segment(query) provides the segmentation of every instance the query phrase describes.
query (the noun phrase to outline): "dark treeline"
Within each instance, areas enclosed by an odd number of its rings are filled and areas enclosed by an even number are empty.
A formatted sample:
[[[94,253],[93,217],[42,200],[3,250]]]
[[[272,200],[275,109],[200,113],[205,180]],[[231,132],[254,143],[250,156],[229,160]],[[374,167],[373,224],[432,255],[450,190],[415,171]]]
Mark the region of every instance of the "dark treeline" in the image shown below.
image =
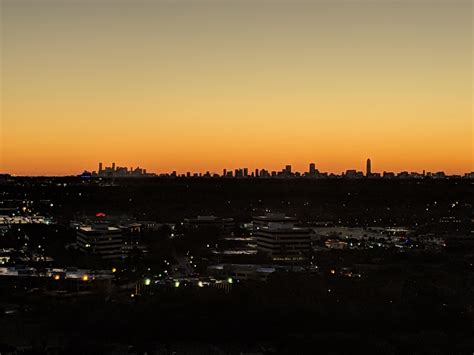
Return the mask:
[[[152,296],[142,297],[131,303],[119,303],[101,298],[88,298],[76,301],[66,300],[37,300],[36,312],[21,321],[22,332],[39,345],[60,336],[68,340],[62,353],[73,354],[99,353],[112,344],[131,344],[144,351],[153,351],[158,348],[175,349],[178,344],[195,344],[195,353],[215,353],[204,351],[211,343],[222,349],[267,349],[266,353],[285,354],[345,354],[349,353],[384,354],[468,354],[474,346],[472,335],[474,313],[465,307],[465,296],[472,296],[473,279],[465,276],[449,280],[445,278],[436,283],[432,279],[440,276],[438,271],[427,269],[415,271],[409,267],[395,277],[393,270],[380,275],[377,282],[288,273],[274,274],[267,283],[235,285],[229,294],[217,290],[201,289],[159,290]],[[457,287],[456,282],[460,282],[471,291]]]
[[[82,182],[77,178],[56,178],[49,180],[38,178],[18,178],[15,184],[0,185],[0,191],[6,193],[9,198],[43,200],[54,200],[54,208],[46,204],[37,206],[40,211],[66,220],[82,214],[91,215],[101,210],[112,214],[127,214],[143,220],[147,219],[165,222],[177,222],[188,216],[213,214],[221,216],[228,216],[244,221],[268,208],[276,212],[280,211],[298,216],[302,221],[332,221],[355,225],[395,225],[433,222],[442,216],[456,216],[468,220],[472,210],[472,186],[469,180],[362,180],[252,179],[168,179],[160,178],[138,179],[116,179],[113,186],[102,186],[113,181],[101,181]]]
[[[16,304],[22,311],[13,316],[0,316],[0,343],[31,345],[31,354],[91,354],[114,353],[116,346],[133,346],[133,353],[188,354],[239,354],[243,353],[292,354],[472,354],[474,347],[474,246],[472,242],[472,186],[469,180],[362,180],[156,179],[126,179],[82,181],[77,178],[18,178],[0,186],[4,208],[22,205],[24,200],[33,201],[32,212],[54,217],[60,223],[47,225],[26,225],[8,230],[3,236],[1,248],[14,248],[19,256],[27,255],[41,246],[53,259],[56,266],[77,266],[94,269],[117,267],[113,292],[77,296],[34,292],[23,287],[0,284],[0,307]],[[211,214],[247,222],[267,209],[297,216],[302,222],[329,221],[348,226],[406,225],[419,235],[432,234],[444,236],[447,246],[436,249],[415,249],[403,252],[396,249],[321,250],[313,253],[317,271],[293,272],[275,272],[266,282],[246,281],[233,283],[230,290],[211,287],[155,285],[142,294],[131,297],[136,282],[143,284],[143,279],[164,270],[167,261],[191,251],[199,265],[196,270],[205,275],[207,265],[215,260],[206,246],[220,240],[222,233],[208,229],[188,231],[179,223],[186,217]],[[98,212],[177,224],[173,228],[165,225],[156,230],[144,232],[140,236],[150,252],[144,255],[134,251],[118,264],[111,264],[92,258],[66,246],[75,242],[75,233],[68,223],[77,216],[93,216]],[[245,263],[268,264],[258,255],[239,260]],[[31,248],[22,252],[26,234]],[[236,223],[234,235],[245,233]],[[35,267],[49,267],[49,263],[35,262]],[[56,344],[60,344],[56,352],[48,350]]]

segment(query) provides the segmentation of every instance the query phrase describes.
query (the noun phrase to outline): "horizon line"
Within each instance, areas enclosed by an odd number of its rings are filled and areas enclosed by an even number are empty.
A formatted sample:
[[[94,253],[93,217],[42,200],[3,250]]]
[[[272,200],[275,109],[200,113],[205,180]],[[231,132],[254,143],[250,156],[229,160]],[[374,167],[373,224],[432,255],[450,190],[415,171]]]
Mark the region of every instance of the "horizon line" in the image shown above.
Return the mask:
[[[271,174],[272,172],[281,173],[285,170],[270,170],[263,168],[259,168],[248,171],[249,175],[240,177],[233,175],[231,177],[225,176],[221,172],[211,171],[192,171],[180,172],[176,171],[164,172],[149,172],[145,168],[146,172],[138,176],[134,175],[116,176],[99,176],[97,172],[85,170],[81,173],[61,174],[18,174],[6,172],[0,172],[0,176],[5,175],[16,178],[28,177],[35,178],[72,177],[79,177],[86,173],[95,174],[93,177],[102,178],[115,178],[164,177],[191,177],[189,178],[204,177],[208,172],[212,178],[216,175],[221,178],[258,178],[262,179],[269,178],[284,178],[313,177],[306,175],[309,171],[292,171],[289,176],[252,176],[255,170],[266,171]],[[447,173],[443,170],[429,171],[398,170],[398,171],[385,170],[381,172],[375,171],[370,172],[372,175],[383,177],[384,173],[399,175],[404,173],[421,175],[421,177],[431,177],[432,174],[443,174],[447,177],[462,177],[467,175],[474,174],[474,170],[468,171],[464,171],[460,173]],[[332,177],[330,176],[345,177],[347,172],[363,173],[363,177],[369,177],[362,170],[352,169],[348,169],[339,173],[331,171],[318,171],[319,178]],[[244,170],[244,168],[238,168],[236,169],[225,169],[229,172],[235,173],[235,171]],[[189,172],[190,176],[186,176]],[[301,175],[296,176],[297,173]],[[193,175],[198,174],[198,176]]]

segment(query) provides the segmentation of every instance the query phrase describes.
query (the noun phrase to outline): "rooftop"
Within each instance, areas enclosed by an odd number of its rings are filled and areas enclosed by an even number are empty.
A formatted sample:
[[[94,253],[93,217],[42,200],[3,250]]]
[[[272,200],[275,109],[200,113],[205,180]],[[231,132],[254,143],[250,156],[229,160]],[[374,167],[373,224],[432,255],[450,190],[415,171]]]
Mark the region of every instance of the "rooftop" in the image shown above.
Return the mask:
[[[98,231],[108,230],[109,231],[118,231],[121,229],[116,227],[105,225],[89,225],[87,226],[82,226],[78,229],[85,232]]]
[[[275,221],[289,221],[287,222],[293,221],[297,221],[297,218],[288,216],[284,215],[286,214],[274,213],[270,213],[263,215],[254,217],[254,220],[259,221],[264,221],[268,222]]]

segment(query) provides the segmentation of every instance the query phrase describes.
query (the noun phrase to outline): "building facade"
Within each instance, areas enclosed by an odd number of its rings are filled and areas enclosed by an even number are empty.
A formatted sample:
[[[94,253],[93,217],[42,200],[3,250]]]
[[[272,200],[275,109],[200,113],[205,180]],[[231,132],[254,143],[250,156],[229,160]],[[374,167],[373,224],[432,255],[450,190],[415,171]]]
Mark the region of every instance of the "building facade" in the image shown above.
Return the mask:
[[[253,234],[257,241],[257,245],[258,251],[266,254],[276,261],[291,261],[304,260],[311,249],[311,239],[312,231],[308,228],[304,228],[295,226],[298,219],[278,214],[266,214],[268,215],[256,217],[253,222]]]
[[[78,228],[76,240],[78,248],[84,252],[98,256],[105,259],[113,259],[124,258],[124,239],[122,231],[120,228],[110,226],[104,223],[94,224],[88,226],[82,226]]]

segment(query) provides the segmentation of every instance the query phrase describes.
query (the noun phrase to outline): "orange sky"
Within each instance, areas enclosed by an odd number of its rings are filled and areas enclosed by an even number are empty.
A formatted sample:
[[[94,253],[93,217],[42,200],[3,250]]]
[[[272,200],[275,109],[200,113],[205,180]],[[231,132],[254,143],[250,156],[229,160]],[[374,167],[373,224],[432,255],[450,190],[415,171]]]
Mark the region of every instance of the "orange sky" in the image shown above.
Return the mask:
[[[209,1],[15,0],[1,0],[1,132],[0,171],[21,175],[65,175],[96,169],[99,161],[126,166],[141,166],[155,172],[216,171],[240,167],[278,169],[289,163],[297,170],[306,170],[308,163],[315,162],[320,170],[339,173],[350,168],[364,169],[366,158],[371,157],[374,171],[440,171],[462,173],[473,170],[472,109],[472,5],[470,1],[302,1]]]

